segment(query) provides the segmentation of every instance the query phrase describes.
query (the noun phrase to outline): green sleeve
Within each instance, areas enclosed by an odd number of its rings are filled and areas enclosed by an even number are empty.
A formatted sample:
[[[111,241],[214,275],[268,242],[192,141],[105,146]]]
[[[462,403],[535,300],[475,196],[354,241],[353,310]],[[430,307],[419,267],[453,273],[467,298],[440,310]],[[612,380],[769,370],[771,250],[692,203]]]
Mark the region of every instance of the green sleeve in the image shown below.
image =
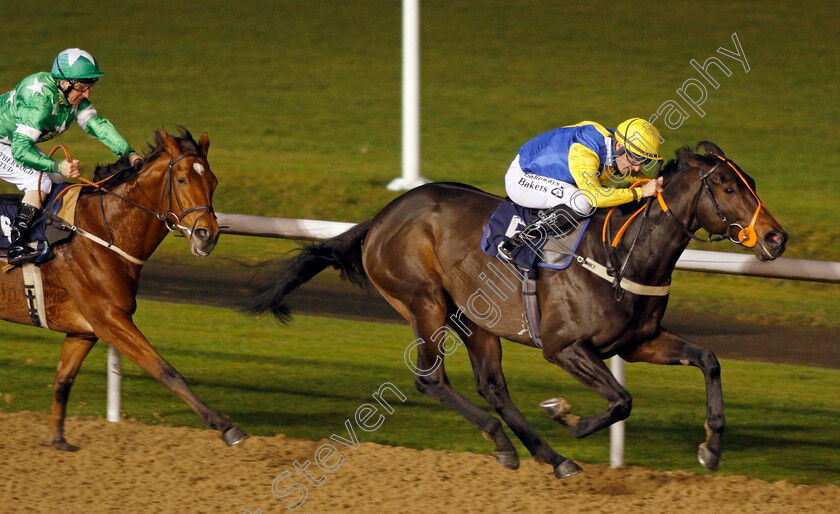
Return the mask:
[[[52,105],[44,96],[40,98],[31,98],[26,101],[16,100],[17,114],[16,118],[17,130],[12,134],[11,141],[12,155],[19,164],[38,171],[51,172],[57,172],[57,162],[45,156],[34,146],[42,131],[40,127],[44,126],[48,120],[51,113]]]
[[[85,99],[80,107],[77,117],[77,123],[88,133],[92,135],[111,149],[113,153],[119,157],[124,155],[137,153],[119,133],[111,122],[99,115],[95,108]]]
[[[34,145],[35,142],[25,135],[15,132],[11,139],[11,144],[12,154],[15,160],[23,166],[39,171],[55,173],[59,172],[58,167],[60,163],[42,154]]]

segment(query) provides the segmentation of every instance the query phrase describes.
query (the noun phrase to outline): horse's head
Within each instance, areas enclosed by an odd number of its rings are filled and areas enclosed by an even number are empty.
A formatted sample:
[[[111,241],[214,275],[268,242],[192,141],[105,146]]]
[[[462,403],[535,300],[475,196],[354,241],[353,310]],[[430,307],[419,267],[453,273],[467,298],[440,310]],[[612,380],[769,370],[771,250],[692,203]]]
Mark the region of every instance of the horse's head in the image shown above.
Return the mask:
[[[155,133],[156,145],[147,157],[147,167],[156,169],[165,176],[161,196],[160,211],[165,214],[165,223],[170,230],[178,230],[189,240],[192,253],[199,256],[206,256],[213,250],[219,237],[220,231],[212,206],[212,197],[218,182],[207,161],[209,138],[204,132],[197,143],[185,128],[180,127],[180,137],[173,137],[163,129]]]
[[[752,249],[759,260],[772,260],[780,256],[784,251],[788,236],[781,226],[768,211],[758,197],[754,180],[724,155],[723,151],[713,143],[702,141],[697,148],[705,151],[704,155],[697,154],[688,148],[681,149],[677,153],[681,173],[698,173],[702,189],[697,203],[696,216],[697,220],[708,233],[725,235],[733,242]]]

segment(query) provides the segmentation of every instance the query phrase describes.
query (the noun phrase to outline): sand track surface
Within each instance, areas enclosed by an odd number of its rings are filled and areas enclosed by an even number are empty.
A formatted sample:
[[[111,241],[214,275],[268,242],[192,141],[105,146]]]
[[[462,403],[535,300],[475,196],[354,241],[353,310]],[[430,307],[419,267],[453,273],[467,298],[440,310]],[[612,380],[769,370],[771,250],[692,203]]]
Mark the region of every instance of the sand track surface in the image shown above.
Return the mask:
[[[277,482],[277,493],[299,482],[306,484],[308,496],[295,512],[558,512],[778,512],[836,512],[840,501],[840,487],[795,485],[782,482],[770,483],[750,478],[653,471],[634,467],[611,469],[606,466],[582,464],[584,473],[562,480],[554,479],[550,467],[525,459],[517,472],[501,468],[491,456],[443,451],[419,450],[363,443],[354,449],[333,441],[293,440],[282,435],[250,438],[241,445],[228,448],[213,430],[145,425],[130,420],[114,424],[98,418],[70,417],[67,422],[68,441],[82,447],[77,453],[60,452],[42,445],[49,437],[47,413],[0,413],[0,512],[221,512],[282,513],[302,495],[292,490],[284,499],[273,494],[272,483],[286,471],[292,475]],[[331,443],[339,452],[321,461],[334,467],[333,472],[322,472],[314,462],[317,449]],[[314,480],[324,479],[317,487],[296,474],[295,461],[302,465],[307,460],[312,462],[308,468]]]

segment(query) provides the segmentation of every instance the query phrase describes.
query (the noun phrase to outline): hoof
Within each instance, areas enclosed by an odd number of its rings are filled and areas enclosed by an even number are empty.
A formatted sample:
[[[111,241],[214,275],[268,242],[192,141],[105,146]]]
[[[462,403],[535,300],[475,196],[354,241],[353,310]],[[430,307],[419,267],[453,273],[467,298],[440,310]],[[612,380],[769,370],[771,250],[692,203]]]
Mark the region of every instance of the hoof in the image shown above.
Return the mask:
[[[571,411],[571,406],[567,401],[562,398],[556,398],[544,401],[539,404],[550,418],[560,421],[562,417],[570,413]]]
[[[55,449],[60,451],[73,452],[79,451],[80,447],[70,444],[66,440],[62,440],[58,441],[54,441],[50,443],[43,445],[46,446],[51,447]]]
[[[708,449],[706,443],[699,444],[698,453],[698,459],[701,465],[706,469],[713,472],[717,471],[720,459],[720,457],[712,452]]]
[[[561,398],[555,398],[544,401],[539,404],[543,409],[547,415],[562,425],[570,429],[576,427],[581,417],[571,414],[572,407],[567,401]],[[582,437],[576,435],[574,437]]]
[[[574,475],[583,471],[581,467],[571,460],[567,459],[560,464],[554,468],[554,474],[556,478],[565,478]]]
[[[499,464],[508,469],[515,470],[519,468],[519,458],[517,453],[515,450],[503,451],[495,450],[493,454]]]
[[[233,446],[240,443],[249,437],[244,431],[234,425],[222,434],[222,438],[228,446]]]

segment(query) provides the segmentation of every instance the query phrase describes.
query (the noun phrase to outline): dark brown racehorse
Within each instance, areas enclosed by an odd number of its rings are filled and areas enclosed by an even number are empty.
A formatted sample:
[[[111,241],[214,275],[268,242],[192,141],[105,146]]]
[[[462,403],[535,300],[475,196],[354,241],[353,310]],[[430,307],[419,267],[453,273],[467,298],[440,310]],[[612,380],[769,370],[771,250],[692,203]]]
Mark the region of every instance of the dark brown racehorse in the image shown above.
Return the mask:
[[[126,159],[96,170],[96,179],[114,175],[100,186],[106,193],[88,187],[79,195],[74,224],[80,229],[118,248],[123,254],[78,234],[67,244],[54,248],[55,258],[41,265],[47,321],[50,329],[67,334],[63,344],[54,387],[51,445],[62,450],[77,450],[64,438],[64,421],[70,389],[84,359],[98,339],[108,342],[166,387],[180,396],[195,410],[206,424],[220,431],[224,440],[232,446],[248,436],[208,407],[192,392],[179,372],[159,355],[132,321],[136,306],[136,296],[143,262],[149,258],[170,230],[177,230],[185,236],[194,255],[207,256],[214,248],[220,232],[212,207],[212,195],[218,183],[207,161],[209,138],[205,132],[197,143],[185,128],[179,137],[172,137],[163,129],[155,133],[155,145],[148,150],[143,167],[130,167]],[[24,295],[22,272],[19,267],[0,275],[0,318],[17,323],[32,325],[28,303]]]
[[[499,261],[486,256],[479,247],[484,224],[502,199],[460,184],[429,184],[397,198],[372,219],[335,238],[306,248],[277,273],[260,279],[250,310],[273,313],[281,320],[289,318],[283,297],[331,264],[357,283],[369,280],[395,309],[409,321],[419,339],[415,382],[417,389],[461,413],[497,445],[494,454],[502,465],[515,469],[520,459],[498,420],[454,390],[444,370],[443,357],[453,349],[453,332],[465,342],[479,391],[538,461],[552,464],[556,476],[561,478],[582,471],[577,464],[552,450],[512,403],[502,371],[500,337],[522,344],[530,344],[529,331],[524,323],[521,287]],[[578,439],[630,416],[632,397],[615,379],[602,360],[618,355],[628,361],[698,366],[704,373],[707,392],[706,438],[697,455],[707,469],[716,470],[722,452],[721,437],[725,426],[719,362],[714,354],[661,327],[668,296],[643,296],[626,291],[618,300],[612,284],[574,263],[564,271],[540,269],[537,290],[541,312],[542,355],[610,402],[607,411],[584,417],[574,415],[565,400],[551,402],[545,409]],[[646,286],[670,285],[672,272],[691,235],[702,227],[710,234],[727,235],[735,241],[750,246],[760,260],[772,260],[784,252],[787,234],[760,202],[752,180],[711,143],[703,142],[704,156],[685,148],[660,171],[665,180],[662,196],[671,214],[666,214],[658,202],[653,202],[638,238],[627,236],[616,248],[621,263],[635,238],[636,245],[627,261],[624,277]],[[576,253],[590,261],[607,263],[600,230],[608,213],[599,209]],[[615,225],[629,218],[637,207],[625,206],[613,215]]]

